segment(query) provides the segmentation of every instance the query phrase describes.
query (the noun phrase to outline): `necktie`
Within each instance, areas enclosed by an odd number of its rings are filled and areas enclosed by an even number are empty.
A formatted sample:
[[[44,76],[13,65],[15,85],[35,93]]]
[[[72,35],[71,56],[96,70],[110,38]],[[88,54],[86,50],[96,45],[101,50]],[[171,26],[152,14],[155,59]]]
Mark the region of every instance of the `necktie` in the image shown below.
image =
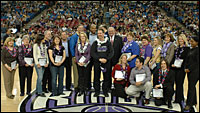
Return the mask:
[[[112,46],[114,41],[113,40],[113,35],[111,38],[111,42]]]

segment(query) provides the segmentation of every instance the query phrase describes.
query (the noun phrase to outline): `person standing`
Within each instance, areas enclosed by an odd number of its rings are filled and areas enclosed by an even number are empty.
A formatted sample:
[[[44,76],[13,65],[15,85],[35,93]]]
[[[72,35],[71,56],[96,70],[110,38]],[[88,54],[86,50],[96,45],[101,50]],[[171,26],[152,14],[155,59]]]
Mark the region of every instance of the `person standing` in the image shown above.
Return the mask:
[[[181,103],[182,102],[184,102],[184,97],[183,86],[185,78],[186,72],[185,74],[184,67],[186,62],[185,62],[190,49],[188,46],[188,42],[186,36],[184,34],[180,34],[177,41],[177,49],[175,51],[175,55],[172,61],[173,65],[172,63],[172,69],[174,70],[175,74],[175,82],[176,86],[175,99],[174,103],[179,103],[182,108]],[[177,64],[175,65],[176,62],[181,62],[181,64],[179,64],[179,67]]]
[[[175,48],[174,43],[173,45],[174,40],[173,35],[169,33],[165,35],[165,41],[163,47],[161,51],[161,58],[162,58],[166,59],[170,66],[171,66],[172,60],[174,56]]]
[[[174,93],[174,84],[175,74],[173,70],[169,68],[169,65],[167,61],[168,60],[162,59],[160,63],[161,63],[160,67],[161,68],[156,70],[153,76],[153,87],[156,89],[163,89],[163,98],[156,98],[155,100],[155,104],[156,106],[165,105],[167,100],[168,103],[168,108],[172,109],[173,107],[171,101],[172,101],[172,97]]]
[[[114,80],[114,87],[115,87],[111,94],[114,96],[125,98],[127,98],[128,95],[127,95],[125,91],[126,91],[126,90],[130,84],[129,79],[131,69],[129,65],[128,64],[127,60],[127,56],[126,54],[122,54],[120,58],[119,59],[119,63],[115,65],[112,71],[112,76]],[[124,75],[121,77],[116,77],[116,74],[118,70],[118,74],[120,72]]]
[[[93,44],[91,48],[91,56],[93,57],[94,61],[94,86],[95,92],[94,97],[95,97],[99,96],[100,92],[100,75],[102,70],[104,78],[102,89],[105,96],[106,97],[108,97],[109,84],[109,80],[110,74],[109,72],[111,59],[113,57],[114,53],[113,47],[112,46],[107,37],[105,39],[104,36],[104,31],[103,29],[99,29],[98,32],[98,38]]]
[[[186,60],[185,71],[187,73],[188,81],[188,91],[187,95],[186,108],[185,106],[184,110],[189,110],[193,107],[192,106],[197,104],[197,98],[196,91],[196,87],[195,87],[197,83],[199,80],[199,46],[198,48],[199,42],[199,37],[195,36],[192,36],[191,40],[190,38],[190,43],[192,48],[191,48]]]
[[[114,55],[111,60],[111,61],[110,73],[112,73],[112,67],[114,67],[117,63],[122,53],[121,54],[121,50],[123,46],[123,44],[122,37],[121,37],[117,35],[116,36],[116,32],[114,28],[113,27],[109,27],[108,30],[109,37],[108,37],[113,47],[114,51]],[[110,81],[109,79],[110,83],[109,81],[109,87],[111,90],[112,83],[112,79],[113,78],[109,77]]]
[[[51,80],[52,86],[52,93],[51,97],[52,96],[64,95],[63,90],[63,86],[64,70],[64,66],[63,62],[65,61],[66,56],[65,49],[62,45],[62,42],[59,36],[54,36],[53,41],[51,45],[48,49],[49,57],[51,62],[50,63],[50,69],[52,76],[52,82]],[[58,89],[57,86],[57,76],[58,78]]]
[[[153,40],[153,43],[154,47],[153,45],[152,57],[150,61],[149,62],[149,66],[152,72],[153,74],[155,70],[160,68],[160,64],[161,54],[160,54],[162,49],[162,45],[161,40],[159,37],[155,37]],[[154,68],[152,67],[155,63],[156,64]]]
[[[135,67],[135,63],[136,59],[139,55],[140,54],[140,50],[139,46],[133,39],[133,35],[130,31],[128,34],[127,32],[127,41],[123,47],[121,51],[122,53],[126,53],[131,54],[129,58],[128,56],[128,63],[131,68],[131,69]]]
[[[131,73],[129,79],[131,85],[127,88],[126,93],[128,95],[134,96],[136,97],[136,101],[138,105],[139,103],[139,101],[141,97],[140,95],[141,91],[145,91],[145,104],[149,104],[150,94],[152,90],[151,77],[151,73],[150,69],[146,66],[144,66],[144,58],[140,57],[139,56],[136,60],[135,65],[136,63],[136,67],[131,70]],[[140,80],[139,78],[140,76]]]
[[[66,32],[62,32],[61,35],[62,41],[62,45],[63,45],[65,49],[66,57],[64,64],[64,67],[66,67],[66,77],[65,75],[66,79],[65,77],[66,90],[71,91],[73,91],[69,88],[71,88],[71,73],[72,59],[70,58],[72,58],[70,50],[70,46],[69,43],[70,45],[69,40],[71,39],[67,36],[69,36]]]
[[[20,96],[24,96],[25,81],[27,77],[27,93],[25,94],[30,95],[32,83],[33,65],[34,67],[33,56],[33,50],[32,45],[28,42],[30,42],[30,39],[28,35],[24,35],[22,39],[23,43],[21,47],[20,45],[18,49],[19,54],[18,58],[19,62],[19,69],[20,85]]]
[[[152,53],[153,49],[149,43],[149,40],[147,36],[145,35],[141,37],[142,41],[142,45],[143,45],[140,51],[140,56],[144,58],[145,62],[144,60],[144,65],[147,65],[149,62],[152,56]]]
[[[90,61],[90,46],[89,41],[86,34],[83,32],[81,32],[79,36],[78,42],[76,46],[75,53],[76,61],[78,65],[77,64],[78,70],[78,76],[79,74],[78,85],[79,92],[78,96],[80,96],[84,93],[87,94],[88,88],[87,90],[88,86],[88,82],[89,78],[88,79],[89,73],[88,74],[89,69],[89,65],[88,65]],[[90,79],[91,81],[91,78]]]
[[[18,66],[17,61],[18,54],[17,50],[14,46],[14,39],[13,37],[9,37],[5,40],[3,48],[1,52],[2,66],[3,76],[4,80],[4,84],[6,92],[6,96],[11,99],[14,99],[15,95],[12,94],[13,87],[14,81],[14,77],[16,70]]]
[[[97,37],[97,29],[95,24],[91,24],[90,28],[90,32],[87,33],[88,38],[89,40],[90,46],[90,48],[92,44],[96,41]],[[87,65],[89,65],[88,80],[88,90],[92,89],[91,88],[91,81],[92,75],[91,70],[92,72],[92,68],[94,65],[94,61],[92,57],[90,59],[90,63]]]
[[[79,25],[77,29],[77,32],[73,35],[70,37],[70,49],[72,56],[72,61],[73,71],[74,83],[73,81],[74,85],[74,88],[77,93],[79,89],[78,88],[78,73],[76,61],[75,54],[75,49],[79,36],[80,32],[84,32],[84,26],[83,25]]]
[[[42,84],[42,88],[43,92],[48,93],[49,91],[52,92],[52,87],[51,83],[52,79],[51,81],[52,76],[51,78],[51,72],[49,67],[50,66],[46,67],[43,77]],[[51,41],[52,36],[51,31],[48,30],[44,32],[44,38],[45,42],[44,42],[47,48],[51,45],[52,39]],[[48,88],[46,88],[47,86],[46,85],[48,84]]]
[[[46,66],[47,68],[49,64],[49,60],[47,52],[47,46],[45,44],[44,35],[42,34],[38,34],[37,38],[36,36],[35,44],[33,46],[33,56],[35,64],[35,68],[37,73],[37,77],[36,92],[37,95],[42,97],[46,97],[44,93],[43,92],[42,87],[42,83],[43,77],[45,70]]]

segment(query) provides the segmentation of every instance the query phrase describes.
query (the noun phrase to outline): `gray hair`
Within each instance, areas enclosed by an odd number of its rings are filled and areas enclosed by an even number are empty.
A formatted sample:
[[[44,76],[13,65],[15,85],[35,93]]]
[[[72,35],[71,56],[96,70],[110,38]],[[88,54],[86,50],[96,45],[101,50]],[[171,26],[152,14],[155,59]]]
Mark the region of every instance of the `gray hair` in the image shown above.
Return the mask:
[[[22,39],[22,41],[27,38],[29,40],[30,40],[29,35],[24,35]]]

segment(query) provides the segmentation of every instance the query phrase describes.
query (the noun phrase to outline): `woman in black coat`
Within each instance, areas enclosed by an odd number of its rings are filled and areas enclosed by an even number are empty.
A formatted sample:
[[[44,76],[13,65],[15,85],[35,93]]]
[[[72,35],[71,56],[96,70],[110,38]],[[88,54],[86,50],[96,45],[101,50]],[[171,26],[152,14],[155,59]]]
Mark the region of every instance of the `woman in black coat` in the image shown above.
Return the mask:
[[[185,106],[184,110],[189,110],[193,107],[192,106],[197,104],[196,86],[196,85],[199,79],[199,46],[198,48],[199,37],[194,36],[190,39],[190,43],[192,47],[192,49],[190,49],[190,51],[187,57],[185,68],[185,72],[187,73],[188,81],[188,91],[187,95],[186,108]]]
[[[156,98],[155,101],[155,105],[159,106],[165,104],[167,100],[168,102],[168,108],[172,109],[173,108],[171,103],[172,97],[174,93],[174,79],[175,75],[174,71],[170,69],[168,63],[166,59],[162,59],[160,65],[162,66],[160,66],[161,68],[156,70],[153,76],[153,85],[154,89],[163,89],[163,98]]]
[[[175,99],[174,103],[179,103],[181,106],[181,102],[184,102],[184,99],[183,86],[186,73],[185,74],[184,67],[186,62],[185,62],[190,49],[188,46],[188,42],[186,36],[184,34],[180,34],[178,38],[177,45],[177,47],[175,51],[175,55],[172,61],[172,69],[174,70],[175,74],[175,82],[176,86]],[[179,67],[176,62],[181,60],[183,61],[182,64],[181,63]]]

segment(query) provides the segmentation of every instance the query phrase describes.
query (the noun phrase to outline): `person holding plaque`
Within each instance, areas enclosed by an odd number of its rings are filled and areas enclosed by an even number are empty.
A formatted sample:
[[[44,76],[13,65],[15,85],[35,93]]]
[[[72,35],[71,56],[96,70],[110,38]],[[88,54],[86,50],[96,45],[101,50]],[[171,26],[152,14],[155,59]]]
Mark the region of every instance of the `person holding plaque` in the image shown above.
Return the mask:
[[[174,42],[174,38],[172,34],[169,33],[165,35],[165,41],[163,47],[161,51],[161,58],[162,58],[166,59],[170,66],[171,66],[172,60],[174,56],[175,48],[175,46],[173,42]]]
[[[174,103],[179,103],[181,106],[181,102],[183,102],[184,101],[183,86],[185,78],[186,72],[185,74],[184,68],[186,59],[190,49],[188,46],[188,42],[186,37],[185,34],[180,34],[177,41],[177,49],[175,51],[175,55],[172,61],[173,65],[172,63],[172,69],[174,70],[175,74],[175,82],[176,86],[175,99]]]
[[[65,49],[62,45],[62,42],[60,37],[56,35],[53,39],[53,41],[51,45],[48,49],[49,57],[51,62],[50,63],[50,69],[52,76],[52,82],[51,80],[52,86],[52,93],[51,97],[52,96],[64,95],[63,90],[63,86],[64,70],[64,63],[63,63],[65,60],[66,56]],[[58,89],[57,86],[57,76],[58,78]]]
[[[173,90],[174,84],[175,74],[173,70],[169,68],[169,67],[168,63],[166,59],[162,59],[160,64],[161,64],[159,69],[156,70],[153,76],[153,85],[154,89],[163,89],[163,97],[155,97],[155,105],[158,106],[166,104],[166,101],[168,101],[168,108],[172,109],[173,108],[172,106],[172,102],[171,104],[172,97],[174,93],[174,88]]]
[[[187,73],[188,81],[188,91],[187,95],[186,108],[185,106],[184,110],[189,110],[193,107],[192,106],[197,104],[197,98],[196,91],[196,87],[195,87],[199,79],[199,46],[198,48],[199,42],[199,37],[195,36],[192,36],[191,40],[190,38],[190,43],[192,48],[191,48],[189,53],[186,59],[186,63],[184,64],[186,64],[184,68],[186,73]]]
[[[111,58],[113,57],[114,53],[113,47],[112,46],[110,42],[107,37],[104,37],[104,31],[103,29],[99,29],[98,32],[98,39],[92,44],[91,51],[91,56],[93,57],[94,61],[94,86],[95,92],[94,97],[95,97],[99,96],[100,92],[100,75],[102,70],[104,78],[102,89],[105,96],[106,97],[108,97],[109,85],[109,81],[111,76],[109,70],[111,65],[110,64]]]
[[[4,45],[1,52],[2,66],[3,76],[5,89],[6,91],[6,96],[11,99],[12,99],[16,96],[12,94],[13,87],[14,81],[14,77],[17,67],[18,67],[17,62],[18,52],[16,48],[14,46],[14,39],[13,37],[9,37],[5,39]]]
[[[86,95],[88,90],[87,87],[88,89],[88,84],[89,65],[88,65],[90,61],[90,44],[86,34],[83,32],[82,31],[79,35],[78,43],[77,44],[75,50],[75,54],[77,65],[79,78],[78,76],[78,86],[79,92],[78,96],[80,96],[85,93]]]
[[[129,78],[131,69],[128,63],[127,62],[127,56],[126,54],[122,54],[119,60],[119,63],[115,65],[112,71],[112,76],[114,80],[114,89],[111,94],[114,96],[125,98],[127,98],[128,95],[125,92],[129,85],[130,85],[129,82]]]
[[[44,72],[46,67],[48,67],[49,61],[47,52],[47,48],[45,44],[44,45],[45,40],[44,39],[44,35],[42,34],[38,34],[37,38],[36,36],[35,44],[33,46],[33,56],[35,64],[35,68],[37,73],[38,78],[37,76],[36,92],[37,95],[42,97],[46,97],[44,93],[43,94],[42,85],[42,81]]]
[[[126,53],[128,56],[127,61],[128,59],[128,63],[131,69],[135,67],[135,62],[138,55],[139,57],[140,51],[139,45],[133,40],[134,35],[130,32],[127,34],[127,40],[128,40],[123,47],[121,51],[122,53]]]
[[[25,81],[27,77],[27,93],[25,94],[30,95],[31,89],[32,80],[33,66],[34,66],[33,59],[33,50],[32,45],[29,44],[30,40],[28,35],[24,35],[22,39],[23,44],[21,45],[23,46],[19,46],[18,50],[19,54],[18,58],[19,62],[19,70],[20,86],[20,96],[24,96]]]
[[[149,63],[149,68],[151,69],[152,73],[157,69],[161,68],[160,67],[160,63],[161,55],[160,55],[162,48],[161,39],[158,37],[154,37],[153,43],[154,47],[153,45],[152,57]]]
[[[135,63],[136,67],[132,69],[130,75],[129,80],[131,85],[127,88],[126,93],[126,94],[136,97],[136,101],[138,105],[139,103],[139,101],[142,95],[140,93],[141,91],[145,91],[145,104],[149,104],[150,94],[152,90],[151,77],[151,73],[150,69],[146,66],[144,66],[144,58],[140,57],[137,58]],[[142,103],[144,103],[143,100]]]

